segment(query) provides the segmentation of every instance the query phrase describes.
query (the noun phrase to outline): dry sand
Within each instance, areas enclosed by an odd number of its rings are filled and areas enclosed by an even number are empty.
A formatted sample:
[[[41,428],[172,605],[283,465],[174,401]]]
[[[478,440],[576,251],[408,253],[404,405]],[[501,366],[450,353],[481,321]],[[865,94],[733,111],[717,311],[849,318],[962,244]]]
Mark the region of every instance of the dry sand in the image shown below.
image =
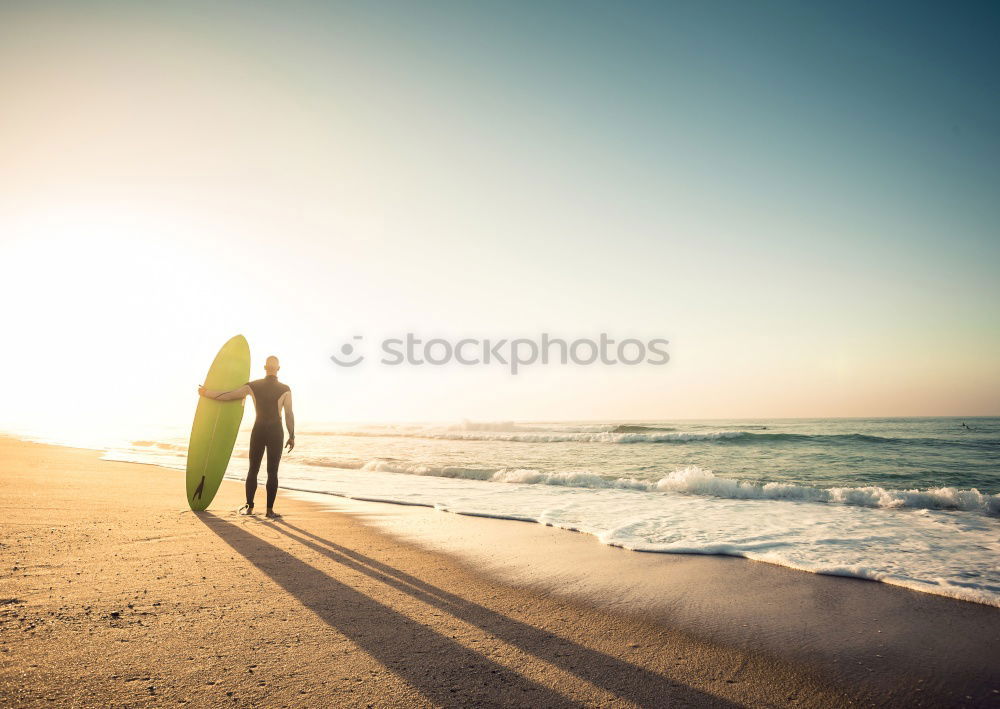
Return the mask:
[[[851,682],[851,673],[829,667],[828,655],[770,651],[776,644],[752,642],[731,627],[728,633],[699,633],[690,616],[625,604],[619,609],[506,575],[507,581],[472,556],[446,553],[393,536],[356,514],[332,512],[317,504],[280,497],[281,521],[238,517],[242,485],[224,482],[209,514],[185,510],[182,473],[150,466],[100,461],[98,452],[0,439],[3,492],[0,507],[0,706],[303,706],[692,706],[997,705],[997,609],[934,598],[937,628],[921,637],[945,637],[957,628],[974,634],[954,651],[950,666],[912,667],[891,655],[877,682]],[[790,583],[763,565],[737,560],[700,559],[705,576],[750,618],[761,593],[749,605],[730,564],[743,564],[759,580],[776,579],[775,590]],[[475,535],[491,534],[508,573],[519,548],[525,570],[544,562],[536,548],[530,555],[509,523],[480,520]],[[706,601],[688,581],[671,605],[697,608]],[[602,574],[613,579],[619,559],[649,557],[610,550]],[[872,642],[856,641],[841,659],[853,663],[852,651],[869,652]],[[843,605],[831,602],[830,612],[848,617]],[[808,590],[817,577],[795,574]],[[781,637],[758,627],[743,634]],[[667,595],[681,587],[664,584]]]

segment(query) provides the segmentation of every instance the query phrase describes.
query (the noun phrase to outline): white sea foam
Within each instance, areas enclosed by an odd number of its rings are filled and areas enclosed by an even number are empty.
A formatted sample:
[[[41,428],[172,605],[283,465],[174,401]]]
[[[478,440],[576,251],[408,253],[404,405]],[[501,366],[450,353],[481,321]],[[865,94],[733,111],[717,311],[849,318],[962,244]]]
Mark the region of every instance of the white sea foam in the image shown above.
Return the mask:
[[[847,576],[888,583],[961,600],[1000,606],[1000,571],[995,564],[1000,552],[995,520],[964,511],[942,513],[894,508],[880,509],[842,505],[792,504],[782,499],[723,498],[667,492],[658,496],[623,487],[607,487],[586,491],[565,484],[543,485],[520,482],[533,477],[531,471],[509,471],[514,490],[482,480],[440,479],[429,487],[426,477],[409,484],[396,473],[344,471],[341,478],[300,486],[298,490],[331,493],[350,498],[430,507],[444,512],[533,522],[594,535],[604,544],[642,552],[737,556],[814,573]],[[579,482],[581,478],[566,474],[561,480]]]
[[[960,490],[945,487],[927,490],[896,490],[873,486],[820,488],[793,484],[772,482],[759,484],[716,476],[710,471],[691,466],[674,472],[652,484],[649,489],[697,494],[734,499],[769,499],[841,504],[877,508],[907,508],[974,511],[990,515],[1000,515],[1000,495],[983,494],[978,489]]]
[[[965,490],[946,487],[924,490],[898,490],[874,486],[825,488],[774,482],[761,484],[718,476],[697,466],[680,468],[655,481],[649,481],[623,477],[611,478],[587,471],[548,472],[525,468],[505,468],[493,470],[455,466],[435,467],[427,464],[381,459],[364,462],[333,459],[310,458],[303,461],[310,464],[349,469],[509,483],[602,489],[626,489],[650,492],[673,492],[733,499],[752,500],[768,499],[849,505],[876,508],[903,508],[941,510],[965,510],[993,516],[1000,516],[1000,495],[985,494],[976,489]]]
[[[551,424],[496,422],[439,425],[357,426],[300,435],[298,449],[282,461],[281,487],[366,500],[423,506],[446,512],[535,522],[596,535],[603,543],[643,552],[717,554],[739,556],[811,572],[869,579],[955,598],[1000,606],[1000,495],[992,495],[989,459],[997,449],[997,435],[979,421],[971,433],[952,422],[774,424],[689,424],[675,431],[658,424]],[[186,432],[165,439],[150,436],[106,454],[107,459],[133,460],[184,469]],[[246,468],[246,430],[237,443],[228,477],[242,481]],[[685,465],[686,461],[712,461],[777,483],[714,473],[707,465]],[[683,446],[595,447],[589,443],[679,443]],[[929,467],[923,461],[931,461],[939,473],[912,475]],[[747,465],[747,454],[760,463]]]
[[[650,492],[669,492],[743,500],[783,500],[890,509],[957,510],[970,511],[989,516],[1000,516],[1000,495],[986,494],[974,488],[893,489],[878,486],[832,487],[827,488],[776,482],[758,483],[719,476],[697,466],[686,466],[656,480],[641,480],[629,477],[610,478],[587,470],[550,472],[527,468],[488,469],[457,466],[438,466],[385,458],[368,460],[315,456],[299,458],[301,464],[330,468],[510,483],[598,489],[623,489]],[[172,459],[163,457],[186,450],[182,445],[139,441],[134,444],[147,449],[149,453],[130,454],[126,451],[108,452],[107,459],[163,464]]]

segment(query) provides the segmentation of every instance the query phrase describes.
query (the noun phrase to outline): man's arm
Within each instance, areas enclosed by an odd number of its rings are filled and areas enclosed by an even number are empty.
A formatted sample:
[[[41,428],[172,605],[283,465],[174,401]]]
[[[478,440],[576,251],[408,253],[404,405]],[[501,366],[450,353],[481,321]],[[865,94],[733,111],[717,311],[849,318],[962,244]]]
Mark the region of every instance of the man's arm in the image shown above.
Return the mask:
[[[198,391],[200,395],[213,400],[224,401],[240,400],[251,394],[251,390],[248,383],[239,388],[229,391],[220,391],[207,389],[203,386],[199,387]]]
[[[282,397],[282,407],[284,411],[285,423],[288,430],[289,437],[286,446],[289,452],[293,451],[295,443],[294,416],[292,406],[292,397],[290,389]]]

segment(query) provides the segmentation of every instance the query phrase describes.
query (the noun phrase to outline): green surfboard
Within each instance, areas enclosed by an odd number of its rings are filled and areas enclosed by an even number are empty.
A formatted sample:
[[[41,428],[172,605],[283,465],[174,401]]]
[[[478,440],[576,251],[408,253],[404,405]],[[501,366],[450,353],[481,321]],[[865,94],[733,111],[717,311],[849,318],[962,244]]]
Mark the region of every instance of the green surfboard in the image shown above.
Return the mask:
[[[205,510],[213,499],[220,485],[229,462],[244,412],[244,400],[218,401],[199,396],[188,448],[186,484],[188,502],[191,509],[197,511]],[[216,356],[204,381],[204,386],[209,390],[228,391],[241,387],[248,382],[250,371],[250,355],[248,343],[242,335],[237,335],[225,343]]]

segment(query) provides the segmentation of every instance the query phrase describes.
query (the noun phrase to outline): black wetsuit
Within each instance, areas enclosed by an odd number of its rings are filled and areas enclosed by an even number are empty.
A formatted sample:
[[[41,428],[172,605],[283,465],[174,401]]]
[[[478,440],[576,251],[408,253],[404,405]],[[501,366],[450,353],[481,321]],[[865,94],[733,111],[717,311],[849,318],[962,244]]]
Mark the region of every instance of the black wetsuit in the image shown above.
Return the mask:
[[[246,483],[246,503],[252,507],[257,486],[257,477],[265,450],[267,454],[267,476],[266,489],[268,510],[273,507],[278,485],[277,473],[283,447],[283,431],[279,401],[286,392],[290,392],[290,387],[278,381],[276,375],[269,375],[264,378],[249,382],[255,404],[256,420],[251,435],[249,449],[250,465]],[[294,419],[291,412],[287,412],[286,419],[290,439],[294,439]]]

